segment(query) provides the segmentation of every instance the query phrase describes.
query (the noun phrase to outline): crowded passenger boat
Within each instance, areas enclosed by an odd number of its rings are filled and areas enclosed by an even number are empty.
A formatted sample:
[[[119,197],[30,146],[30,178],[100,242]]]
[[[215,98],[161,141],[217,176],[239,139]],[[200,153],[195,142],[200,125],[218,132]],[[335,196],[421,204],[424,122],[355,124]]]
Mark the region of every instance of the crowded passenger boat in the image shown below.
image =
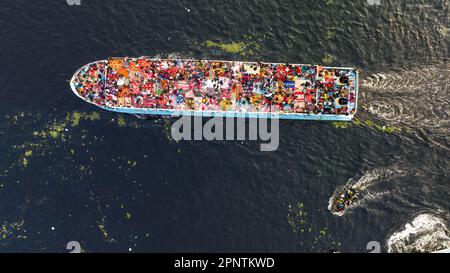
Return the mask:
[[[185,60],[150,59],[143,57],[139,58],[112,58],[85,65],[76,72],[71,81],[72,90],[82,99],[108,110],[138,114],[156,114],[176,112],[180,113],[213,113],[228,116],[245,113],[250,114],[268,113],[277,115],[281,118],[308,119],[351,120],[357,108],[358,75],[356,70],[349,68],[332,68],[320,66],[293,64],[280,64],[257,62]]]

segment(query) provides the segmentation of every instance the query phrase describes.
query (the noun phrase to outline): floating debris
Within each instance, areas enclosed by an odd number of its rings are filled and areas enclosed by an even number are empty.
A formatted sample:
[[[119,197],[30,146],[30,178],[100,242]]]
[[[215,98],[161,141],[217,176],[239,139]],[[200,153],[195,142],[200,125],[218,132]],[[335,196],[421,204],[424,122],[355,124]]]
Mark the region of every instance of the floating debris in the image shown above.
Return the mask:
[[[136,160],[128,160],[128,162],[127,162],[129,166],[134,167],[136,166],[137,162]]]
[[[118,126],[122,127],[126,126],[126,122],[124,118],[125,117],[119,116],[117,120],[117,122]]]
[[[126,214],[126,218],[129,220],[131,220],[131,216],[132,217],[130,212],[127,212]]]
[[[29,237],[26,235],[27,231],[24,227],[25,220],[21,220],[16,222],[11,223],[5,222],[1,225],[0,232],[0,245],[5,245],[10,241],[8,240],[17,239],[26,239]]]
[[[220,48],[222,50],[228,53],[243,53],[247,46],[248,46],[246,43],[242,42],[236,43],[238,42],[226,43],[222,43],[214,42],[209,40],[205,42],[206,46],[211,48],[212,47]]]
[[[373,121],[369,120],[362,121],[358,119],[354,118],[356,119],[353,119],[352,123],[346,122],[334,121],[331,123],[333,127],[340,129],[347,129],[351,127],[352,127],[352,125],[358,126],[362,126],[363,125],[367,127],[373,128],[379,132],[389,134],[398,133],[402,131],[401,128],[400,128],[386,124],[382,125],[383,124],[378,124]]]
[[[322,62],[326,65],[331,65],[333,63],[334,59],[331,55],[327,54],[322,58]]]

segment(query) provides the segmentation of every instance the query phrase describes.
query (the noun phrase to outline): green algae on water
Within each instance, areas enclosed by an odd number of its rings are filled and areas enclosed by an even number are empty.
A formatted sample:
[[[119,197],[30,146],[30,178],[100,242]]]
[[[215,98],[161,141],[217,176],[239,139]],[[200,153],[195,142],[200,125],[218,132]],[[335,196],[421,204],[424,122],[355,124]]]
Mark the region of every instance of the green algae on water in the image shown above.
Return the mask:
[[[208,40],[203,44],[207,46],[205,47],[212,48],[217,48],[224,52],[232,54],[239,54],[243,56],[246,56],[253,55],[256,51],[261,49],[261,46],[257,43],[253,41],[251,41],[243,42],[245,41],[239,42],[222,43],[211,41],[212,40]],[[248,36],[244,38],[246,39],[250,39],[253,37]]]
[[[68,113],[66,118],[66,122],[70,122],[72,127],[75,127],[79,125],[80,120],[84,119],[85,120],[95,121],[100,119],[100,114],[97,112],[86,113],[82,113],[75,111],[71,114]]]
[[[26,231],[24,228],[24,220],[22,220],[12,223],[5,222],[1,225],[0,232],[0,244],[4,241],[11,238],[12,239],[27,239],[27,236],[25,235]]]
[[[25,166],[25,169],[28,165],[28,159],[24,157],[23,159],[22,157],[22,164],[24,168]]]
[[[52,130],[48,132],[51,137],[55,139],[58,138],[59,134],[58,131]]]
[[[441,26],[438,29],[438,31],[442,36],[447,37],[448,37],[450,32],[450,28],[449,28],[445,26]]]
[[[73,127],[78,126],[79,124],[79,122],[81,118],[81,114],[78,112],[74,112],[72,116],[71,125]]]
[[[91,121],[95,121],[100,119],[100,114],[97,112],[92,112],[92,113],[88,115],[88,116]]]
[[[362,122],[358,119],[354,118],[356,119],[353,119],[353,124],[357,126],[363,125],[362,124]]]
[[[98,224],[98,228],[99,228],[104,238],[107,239],[108,237],[108,232],[107,232],[104,224]]]
[[[327,32],[326,35],[328,40],[330,40],[334,38],[336,33],[335,32],[334,28],[330,28]]]
[[[377,131],[389,134],[391,134],[397,131],[401,131],[400,129],[395,127],[386,125],[382,126],[382,125],[375,124],[375,128]]]
[[[122,127],[126,126],[126,122],[124,118],[125,117],[119,116],[117,120],[117,124],[121,127]]]
[[[336,128],[341,129],[346,129],[352,126],[351,122],[339,121],[335,121],[333,123],[332,121],[332,125]]]
[[[235,42],[229,43],[219,43],[209,40],[205,42],[206,46],[210,48],[213,47],[219,48],[220,49],[225,52],[230,53],[243,53],[246,47],[247,47],[245,43],[243,42],[238,42],[240,43]]]
[[[287,217],[288,222],[291,226],[293,229],[293,233],[297,233],[303,229],[303,231],[306,227],[305,226],[307,223],[304,217],[308,214],[307,213],[304,209],[304,204],[302,203],[298,203],[297,202],[296,207],[289,206],[289,213]]]
[[[371,127],[375,125],[373,121],[370,120],[366,120],[364,123],[366,126]]]
[[[128,162],[127,162],[129,166],[135,167],[137,163],[137,161],[135,160],[128,160]]]
[[[336,121],[331,123],[335,128],[343,129],[347,129],[353,125],[358,126],[364,125],[368,127],[371,127],[375,129],[379,132],[388,134],[392,134],[396,132],[400,132],[401,130],[402,129],[392,126],[388,125],[384,125],[378,124],[370,120],[361,121],[361,120],[355,118],[352,122],[341,122]]]
[[[328,65],[332,64],[333,60],[334,61],[333,57],[329,54],[327,54],[322,58],[322,62],[326,65]]]

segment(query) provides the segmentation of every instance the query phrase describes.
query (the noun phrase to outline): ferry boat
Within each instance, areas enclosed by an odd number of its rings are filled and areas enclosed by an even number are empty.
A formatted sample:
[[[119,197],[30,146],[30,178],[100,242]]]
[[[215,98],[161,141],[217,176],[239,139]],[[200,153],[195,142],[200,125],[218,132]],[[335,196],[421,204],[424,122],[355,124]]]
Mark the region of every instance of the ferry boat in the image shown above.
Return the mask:
[[[107,110],[138,115],[138,117],[187,115],[209,117],[271,118],[307,120],[351,121],[357,110],[358,86],[358,71],[352,68],[330,67],[316,65],[234,61],[178,59],[155,59],[144,57],[135,58],[121,57],[86,64],[76,71],[70,82],[71,89],[78,97],[85,101]]]

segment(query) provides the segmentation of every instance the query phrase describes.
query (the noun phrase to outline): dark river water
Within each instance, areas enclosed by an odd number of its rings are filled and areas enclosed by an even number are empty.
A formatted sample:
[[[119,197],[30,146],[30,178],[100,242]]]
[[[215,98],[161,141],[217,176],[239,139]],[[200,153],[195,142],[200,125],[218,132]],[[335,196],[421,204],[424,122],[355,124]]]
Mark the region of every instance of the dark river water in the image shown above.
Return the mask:
[[[335,249],[345,252],[365,252],[368,241],[379,241],[384,252],[396,246],[404,251],[417,251],[413,242],[403,239],[401,232],[416,216],[421,216],[426,245],[438,248],[435,235],[449,247],[450,195],[450,66],[448,62],[450,45],[449,0],[383,0],[379,1],[355,0],[236,1],[81,0],[81,5],[69,6],[65,0],[2,1],[0,12],[0,241],[1,251],[65,252],[68,241],[78,241],[85,252],[324,252]],[[274,152],[261,152],[259,141],[174,141],[169,133],[172,120],[140,120],[130,116],[104,111],[80,100],[71,92],[68,82],[75,71],[84,64],[111,56],[171,56],[213,59],[326,64],[356,67],[361,70],[360,103],[356,121],[347,125],[323,122],[280,121],[280,148]],[[333,216],[328,209],[329,200],[337,188],[348,183],[357,183],[367,188],[363,197],[342,217]],[[397,240],[389,240],[395,232]]]

